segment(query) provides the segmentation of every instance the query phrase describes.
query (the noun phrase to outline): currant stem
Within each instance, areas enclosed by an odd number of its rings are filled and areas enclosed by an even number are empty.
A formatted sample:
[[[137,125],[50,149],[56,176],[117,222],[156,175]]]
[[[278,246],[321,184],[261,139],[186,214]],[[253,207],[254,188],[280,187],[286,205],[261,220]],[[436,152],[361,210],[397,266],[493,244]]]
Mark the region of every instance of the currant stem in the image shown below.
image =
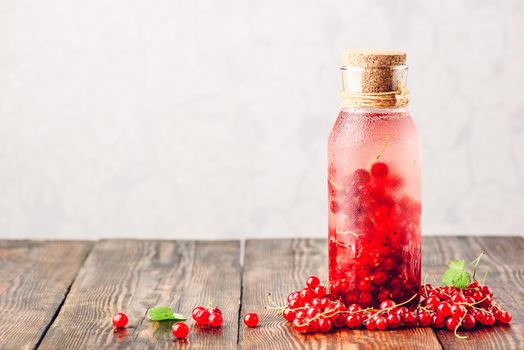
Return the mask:
[[[355,311],[349,312],[351,311],[336,311],[332,313],[328,312],[320,313],[306,322],[300,325],[301,326],[306,326],[308,325],[315,320],[324,317],[328,317],[330,318],[340,314],[346,314],[351,315],[359,313],[361,313],[369,311],[376,310],[377,309],[369,308],[365,308],[367,309],[363,309]]]
[[[375,158],[376,161],[378,161],[381,157],[385,150],[387,149],[390,136],[390,135],[391,134],[387,133],[384,138],[384,144],[382,148]]]
[[[472,276],[473,280],[475,280],[476,272],[480,262],[480,261],[484,254],[485,256],[485,251],[481,251],[480,255],[470,263],[470,265],[474,265],[473,275]]]
[[[383,309],[381,309],[375,313],[369,316],[364,322],[368,321],[369,320],[377,315],[382,312],[386,312],[393,309],[403,305],[407,304],[416,298],[418,295],[416,292],[411,298],[403,302],[387,308]]]
[[[486,271],[482,280],[482,285],[486,284],[485,283],[486,277],[487,279],[488,271]]]
[[[266,309],[279,310],[283,310],[279,312],[282,312],[287,307],[283,306],[282,306],[276,303],[272,297],[272,293],[268,293],[267,297],[268,305],[265,306]]]
[[[489,298],[489,296],[485,296],[484,298],[480,300],[473,303],[468,303],[464,302],[458,303],[456,304],[469,306],[473,307],[473,306],[483,302],[484,301]]]
[[[468,338],[468,336],[466,335],[462,335],[458,334],[458,330],[462,324],[464,319],[467,314],[467,312],[465,312],[460,319],[457,325],[454,330],[454,334],[457,338],[464,339]]]
[[[425,307],[419,304],[418,307],[418,309],[421,309],[427,312],[431,312],[433,310],[428,309]]]

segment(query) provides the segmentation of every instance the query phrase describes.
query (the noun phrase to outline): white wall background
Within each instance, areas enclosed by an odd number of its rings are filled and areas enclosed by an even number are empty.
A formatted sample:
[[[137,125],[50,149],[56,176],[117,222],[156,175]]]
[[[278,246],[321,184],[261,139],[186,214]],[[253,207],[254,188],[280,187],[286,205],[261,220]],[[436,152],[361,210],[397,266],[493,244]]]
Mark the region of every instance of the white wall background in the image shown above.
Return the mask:
[[[65,238],[130,237],[195,238],[318,236],[326,235],[326,139],[338,111],[339,67],[344,48],[375,47],[407,50],[410,68],[411,108],[424,143],[424,233],[461,234],[522,233],[524,221],[524,2],[519,0],[495,1],[387,1],[214,1],[64,0],[34,1],[1,0],[0,9],[0,238]]]

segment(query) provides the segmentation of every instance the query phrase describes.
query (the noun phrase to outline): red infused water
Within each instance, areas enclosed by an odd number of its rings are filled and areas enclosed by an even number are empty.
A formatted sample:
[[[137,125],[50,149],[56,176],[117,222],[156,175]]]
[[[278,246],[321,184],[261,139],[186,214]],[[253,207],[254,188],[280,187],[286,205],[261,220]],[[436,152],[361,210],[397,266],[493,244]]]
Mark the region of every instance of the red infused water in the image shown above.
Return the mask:
[[[329,276],[331,292],[348,304],[358,303],[364,306],[377,306],[386,299],[392,299],[399,303],[407,300],[417,293],[421,280],[421,197],[420,144],[416,129],[404,102],[399,105],[395,99],[385,103],[383,97],[389,92],[365,92],[366,88],[376,90],[376,86],[368,87],[360,78],[361,90],[346,100],[330,135],[328,147],[329,249]],[[396,74],[405,67],[394,64],[395,70],[388,78],[387,73],[382,89],[396,91],[394,84],[405,83],[405,74]],[[359,107],[359,98],[364,98],[380,106]],[[360,74],[370,67],[361,68]],[[347,78],[344,89],[348,87]],[[382,69],[391,69],[390,65]]]

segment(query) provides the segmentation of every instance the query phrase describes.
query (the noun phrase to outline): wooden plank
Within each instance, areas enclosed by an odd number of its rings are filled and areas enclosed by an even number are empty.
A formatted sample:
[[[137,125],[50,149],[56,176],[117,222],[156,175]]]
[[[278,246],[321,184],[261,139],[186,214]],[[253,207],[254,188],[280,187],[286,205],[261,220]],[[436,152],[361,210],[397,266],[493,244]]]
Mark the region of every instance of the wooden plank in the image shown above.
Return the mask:
[[[424,265],[424,270],[438,279],[445,269],[448,260],[461,258],[471,262],[483,250],[488,254],[482,259],[480,272],[489,271],[487,282],[493,290],[496,301],[513,314],[513,323],[507,327],[499,325],[492,328],[481,328],[465,333],[469,339],[458,339],[450,332],[441,330],[436,332],[441,344],[447,349],[524,349],[524,254],[524,240],[520,237],[488,237],[470,236],[466,237],[424,237],[424,258],[430,261]]]
[[[92,246],[91,242],[68,241],[0,241],[0,349],[31,349],[36,347],[55,315],[63,301],[76,275]]]
[[[433,331],[429,328],[407,329],[386,332],[359,330],[341,330],[328,334],[301,335],[294,331],[284,319],[273,311],[262,309],[266,302],[266,293],[270,291],[279,303],[284,304],[289,291],[302,288],[308,275],[315,274],[322,279],[327,279],[327,245],[326,240],[248,240],[246,244],[244,264],[242,303],[242,314],[251,311],[258,311],[261,315],[261,321],[258,329],[249,329],[241,325],[239,333],[239,342],[242,347],[248,349],[325,349],[342,348],[355,349],[441,349],[440,345]]]
[[[97,243],[75,281],[58,317],[50,328],[41,345],[41,349],[158,349],[185,348],[190,344],[192,348],[212,347],[226,349],[235,348],[237,343],[239,302],[240,298],[240,265],[239,261],[240,245],[238,241],[211,242],[189,241],[156,241],[110,240]],[[157,305],[167,305],[189,317],[193,307],[202,304],[206,305],[209,299],[213,299],[223,309],[224,325],[220,330],[202,330],[190,324],[191,332],[187,341],[181,340],[174,341],[170,332],[171,322],[150,322],[146,317],[147,309]],[[112,314],[123,310],[129,317],[128,330],[114,333],[111,321]]]

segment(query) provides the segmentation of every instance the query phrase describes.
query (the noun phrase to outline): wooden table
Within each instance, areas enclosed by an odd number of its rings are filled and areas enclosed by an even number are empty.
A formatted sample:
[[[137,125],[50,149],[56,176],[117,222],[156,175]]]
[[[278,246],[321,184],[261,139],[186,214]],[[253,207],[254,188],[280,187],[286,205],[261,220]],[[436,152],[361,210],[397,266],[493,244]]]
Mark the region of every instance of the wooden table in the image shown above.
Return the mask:
[[[434,331],[430,328],[409,328],[392,331],[341,330],[330,334],[301,335],[291,330],[283,318],[264,308],[267,292],[271,292],[276,300],[283,302],[290,290],[300,288],[309,274],[316,274],[326,279],[327,257],[326,241],[318,239],[270,240],[247,240],[241,265],[241,241],[150,241],[134,240],[72,241],[0,241],[0,349],[171,349],[175,348],[244,349],[386,349],[524,349],[524,239],[517,237],[423,237],[423,258],[424,272],[437,276],[441,275],[448,260],[455,258],[473,259],[481,250],[488,251],[482,265],[490,270],[488,281],[501,304],[513,313],[513,323],[509,326],[500,326],[490,329],[482,328],[468,333],[469,339],[457,339],[450,331]],[[148,309],[156,305],[167,305],[188,316],[194,306],[206,303],[210,299],[220,306],[224,315],[224,325],[221,329],[205,330],[192,327],[188,341],[173,341],[170,322],[157,323],[149,321],[145,316]],[[130,321],[126,331],[113,332],[111,316],[121,310],[126,312]],[[261,325],[253,329],[246,328],[241,321],[241,314],[256,310],[261,316]]]

